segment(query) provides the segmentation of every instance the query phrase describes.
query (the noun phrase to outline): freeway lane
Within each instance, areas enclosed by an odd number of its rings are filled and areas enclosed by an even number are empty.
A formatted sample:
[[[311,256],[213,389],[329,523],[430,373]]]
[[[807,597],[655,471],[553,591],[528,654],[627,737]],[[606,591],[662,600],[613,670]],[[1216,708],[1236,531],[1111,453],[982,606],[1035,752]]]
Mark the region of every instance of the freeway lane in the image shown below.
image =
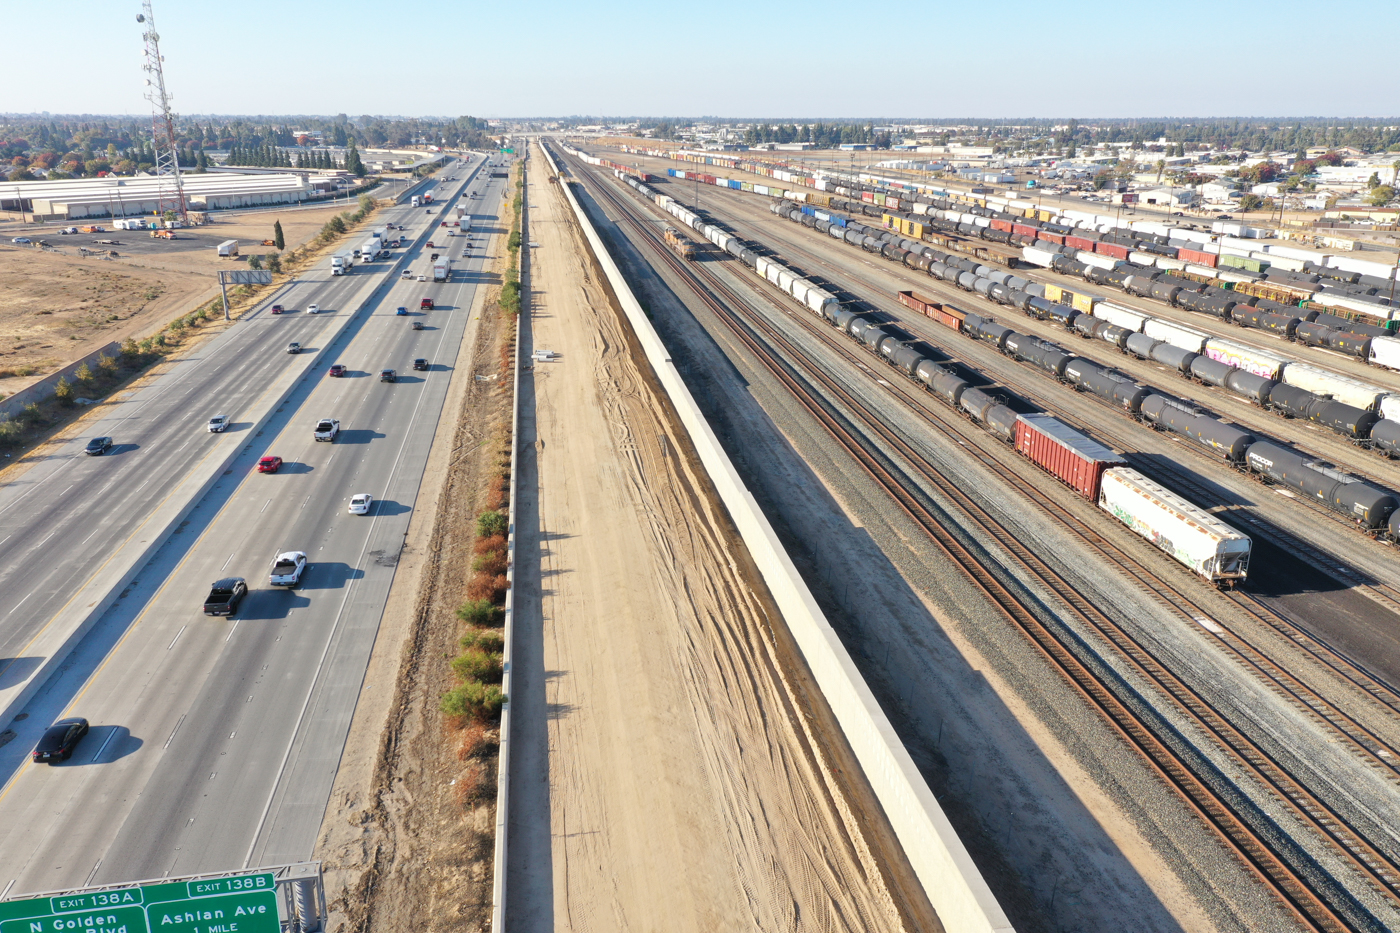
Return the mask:
[[[165,584],[148,580],[93,631],[93,639],[120,643],[81,662],[96,666],[67,708],[94,721],[94,732],[73,762],[53,769],[21,765],[0,795],[0,889],[14,879],[13,893],[84,883],[113,881],[306,857],[314,841],[454,364],[484,260],[477,257],[445,285],[397,281],[324,362],[343,361],[357,377],[322,379],[323,366],[295,393],[267,434],[234,461],[233,470],[191,516],[187,542],[173,535],[152,564],[173,570]],[[234,620],[207,619],[197,609],[211,579],[228,573],[247,577],[254,592]],[[313,565],[302,588],[270,591],[265,578],[274,551],[293,547],[308,551]],[[324,413],[341,418],[344,434],[334,445],[313,443],[310,426]],[[294,467],[273,477],[250,472],[252,463],[265,449],[282,455]],[[371,516],[349,516],[344,503],[355,492],[370,492],[380,501]],[[415,306],[424,293],[437,299],[440,309],[406,319],[393,315],[395,305]],[[43,723],[63,711],[58,702],[35,698],[33,720]],[[0,752],[9,768],[29,746],[24,736]],[[373,374],[386,365],[399,369],[404,381],[383,385]],[[434,361],[429,373],[412,373],[409,362],[419,355]],[[480,203],[497,204],[503,184],[496,179]],[[466,238],[452,238],[456,256]]]
[[[393,266],[381,260],[348,276],[331,277],[328,262],[269,299],[295,310],[315,301],[330,313],[272,315],[261,309],[172,365],[168,373],[120,401],[105,406],[106,414],[91,425],[91,433],[73,441],[0,490],[0,712],[11,713],[57,650],[54,636],[79,629],[107,577],[158,539],[167,510],[158,509],[162,502],[178,507],[196,494],[203,477],[251,440],[248,430],[271,408],[291,376],[315,364],[319,351]],[[419,239],[433,221],[423,211],[400,207],[381,212],[383,221],[412,225],[403,235]],[[88,437],[103,434],[115,437],[116,449],[104,457],[86,457],[81,450]],[[232,416],[234,427],[224,435],[210,435],[202,428],[209,417],[220,413]],[[289,342],[300,341],[307,351],[297,357],[284,352]],[[459,182],[443,187],[453,192],[465,184],[470,171],[460,166]]]

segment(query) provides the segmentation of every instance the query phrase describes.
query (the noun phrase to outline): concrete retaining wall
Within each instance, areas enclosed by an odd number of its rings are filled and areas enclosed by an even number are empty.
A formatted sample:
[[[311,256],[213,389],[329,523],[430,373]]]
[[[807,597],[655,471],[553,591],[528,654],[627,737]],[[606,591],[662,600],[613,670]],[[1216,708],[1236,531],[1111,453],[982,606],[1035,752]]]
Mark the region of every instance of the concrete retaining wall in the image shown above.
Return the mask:
[[[565,179],[561,177],[562,188],[593,252],[610,283],[655,374],[671,400],[723,502],[728,509],[847,740],[851,746],[945,929],[951,933],[1004,933],[1013,929],[869,688],[811,594],[758,505],[748,490],[695,402],[666,349]]]
[[[27,404],[44,400],[53,397],[59,378],[67,377],[72,383],[74,373],[85,363],[91,368],[95,369],[101,356],[117,356],[120,350],[120,343],[113,342],[87,356],[71,363],[56,372],[41,378],[0,401],[0,417],[8,416],[13,417],[17,416]],[[75,393],[81,397],[81,389],[75,386]]]

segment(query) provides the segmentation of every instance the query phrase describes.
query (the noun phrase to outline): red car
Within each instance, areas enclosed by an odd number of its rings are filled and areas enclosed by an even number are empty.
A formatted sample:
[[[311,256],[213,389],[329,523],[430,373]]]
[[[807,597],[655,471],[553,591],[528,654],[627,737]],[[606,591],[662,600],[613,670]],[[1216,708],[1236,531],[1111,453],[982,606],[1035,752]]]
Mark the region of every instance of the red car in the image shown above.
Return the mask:
[[[346,372],[346,367],[342,364],[333,364],[328,371],[328,376],[333,377],[343,377]]]
[[[434,310],[434,303],[432,298],[423,298],[420,302],[420,310]]]
[[[441,228],[442,227],[447,227],[448,223],[445,221],[440,223]]]
[[[429,240],[427,244],[426,244],[429,249],[435,248],[433,242]]]
[[[283,462],[281,457],[269,455],[263,457],[258,461],[257,468],[257,472],[262,473],[277,473]]]
[[[282,314],[284,310],[282,304],[274,304],[271,309],[271,314],[277,315]]]

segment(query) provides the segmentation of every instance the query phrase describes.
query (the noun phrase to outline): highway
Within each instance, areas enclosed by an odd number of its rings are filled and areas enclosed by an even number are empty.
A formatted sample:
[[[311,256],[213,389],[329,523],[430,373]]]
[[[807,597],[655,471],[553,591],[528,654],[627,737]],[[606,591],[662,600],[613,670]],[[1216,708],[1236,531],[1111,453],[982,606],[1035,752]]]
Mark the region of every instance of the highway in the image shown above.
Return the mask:
[[[461,258],[469,240],[437,226],[472,178],[477,229],[493,230],[505,185],[475,158],[446,171],[458,180],[438,186],[433,210],[390,207],[374,221],[406,224],[408,266],[429,280],[386,279],[380,289],[362,265],[350,276],[330,277],[327,262],[271,298],[296,312],[272,316],[265,305],[111,409],[90,431],[0,491],[0,702],[13,702],[38,671],[42,684],[9,728],[18,734],[0,750],[0,891],[23,892],[297,861],[310,856],[462,341],[471,332],[468,315],[490,253],[479,233],[470,258]],[[121,594],[49,678],[41,645],[63,626],[82,625],[90,599],[130,554],[140,555]],[[31,765],[26,758],[44,725],[64,715],[86,716],[94,728],[72,761],[56,767]],[[232,619],[205,617],[200,609],[211,581],[224,576],[246,577],[251,593]],[[306,550],[311,566],[296,590],[270,589],[266,577],[275,552]],[[323,415],[339,418],[343,432],[334,444],[313,442],[312,426]],[[429,252],[453,256],[454,273],[446,285],[431,282]],[[85,457],[81,445],[97,434],[112,434],[117,448],[105,457]],[[347,514],[349,496],[366,491],[377,500],[369,516]],[[257,474],[253,466],[267,452],[287,461],[277,475]],[[235,425],[224,435],[207,434],[204,423],[215,414],[230,414]],[[334,361],[348,366],[345,379],[324,376]],[[378,380],[382,368],[398,370],[396,384]],[[302,310],[312,301],[331,312],[313,316]],[[291,340],[308,348],[299,356],[284,351]],[[436,310],[417,311],[424,296],[435,299]],[[427,372],[412,371],[418,356],[432,363]],[[379,260],[368,271],[398,266]]]

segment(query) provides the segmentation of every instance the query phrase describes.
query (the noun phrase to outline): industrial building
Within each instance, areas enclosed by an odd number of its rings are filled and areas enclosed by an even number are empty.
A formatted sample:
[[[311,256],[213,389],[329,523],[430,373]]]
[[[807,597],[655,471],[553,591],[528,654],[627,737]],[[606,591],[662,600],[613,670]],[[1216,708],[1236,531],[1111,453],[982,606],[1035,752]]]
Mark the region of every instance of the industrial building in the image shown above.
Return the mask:
[[[0,210],[21,211],[35,215],[35,220],[56,220],[147,215],[176,206],[173,178],[152,176],[110,177],[7,183],[0,190]],[[311,198],[319,192],[305,178],[296,174],[233,175],[225,173],[191,174],[183,175],[187,209],[206,211],[300,202]]]

